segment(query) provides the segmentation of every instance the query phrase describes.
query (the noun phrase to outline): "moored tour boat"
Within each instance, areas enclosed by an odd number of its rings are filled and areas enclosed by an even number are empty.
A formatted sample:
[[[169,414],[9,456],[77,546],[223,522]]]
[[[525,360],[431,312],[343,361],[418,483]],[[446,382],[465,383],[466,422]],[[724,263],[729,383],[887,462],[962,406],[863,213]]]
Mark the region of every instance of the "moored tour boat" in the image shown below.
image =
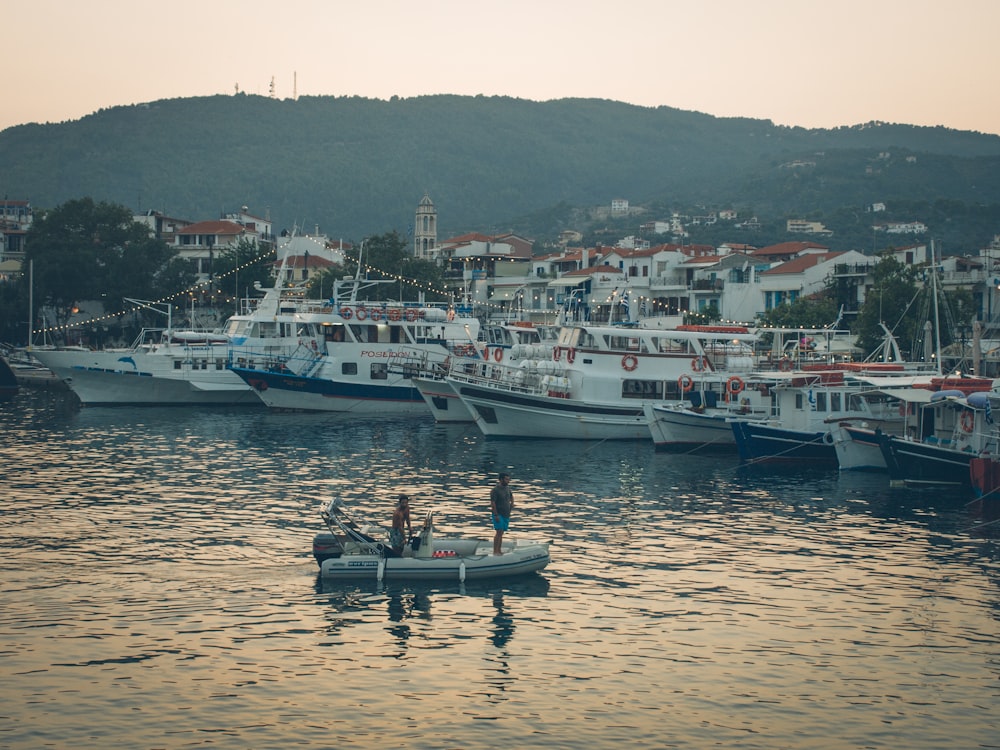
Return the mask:
[[[554,346],[544,348],[543,357],[524,358],[515,365],[498,364],[468,372],[451,371],[446,378],[474,417],[478,427],[486,436],[607,440],[650,440],[650,427],[644,404],[684,398],[684,384],[697,372],[708,371],[726,378],[748,374],[753,368],[752,345],[757,336],[746,328],[719,326],[706,331],[701,327],[653,328],[575,323],[561,326]]]

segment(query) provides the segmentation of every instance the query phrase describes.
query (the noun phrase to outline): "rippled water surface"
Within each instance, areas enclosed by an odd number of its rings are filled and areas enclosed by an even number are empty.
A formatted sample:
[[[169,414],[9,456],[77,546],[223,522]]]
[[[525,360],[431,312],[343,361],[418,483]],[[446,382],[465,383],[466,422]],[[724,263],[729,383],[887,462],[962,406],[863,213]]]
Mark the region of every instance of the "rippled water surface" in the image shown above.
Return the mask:
[[[890,489],[882,476],[746,471],[733,459],[656,454],[648,444],[484,440],[473,427],[436,425],[428,418],[356,420],[348,416],[272,414],[262,410],[78,409],[67,394],[28,391],[0,407],[0,748],[546,747],[937,748],[1000,747],[999,534],[965,509],[966,498]],[[413,492],[415,515],[435,507],[439,528],[490,538],[487,495],[498,470],[510,470],[517,503],[513,536],[554,539],[552,564],[541,574],[496,584],[332,585],[319,581],[310,548],[323,500],[339,494],[363,515],[388,522],[394,492]]]

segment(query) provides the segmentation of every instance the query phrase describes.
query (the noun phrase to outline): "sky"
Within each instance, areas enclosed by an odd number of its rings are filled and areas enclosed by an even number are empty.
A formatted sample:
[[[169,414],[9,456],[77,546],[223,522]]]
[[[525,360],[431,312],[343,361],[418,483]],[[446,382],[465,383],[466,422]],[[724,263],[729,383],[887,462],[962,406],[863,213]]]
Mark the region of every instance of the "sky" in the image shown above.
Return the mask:
[[[780,125],[827,128],[877,121],[956,128],[1000,135],[1000,69],[995,56],[1000,0],[841,0],[825,3],[814,0],[502,0],[157,0],[36,0],[5,11],[0,58],[6,78],[0,111],[0,130],[17,124],[73,121],[101,109],[168,99],[242,92],[267,96],[278,97],[344,95],[383,99],[437,94],[498,95],[541,101],[572,97],[599,98],[652,107],[662,105],[724,117],[736,116],[770,120]]]

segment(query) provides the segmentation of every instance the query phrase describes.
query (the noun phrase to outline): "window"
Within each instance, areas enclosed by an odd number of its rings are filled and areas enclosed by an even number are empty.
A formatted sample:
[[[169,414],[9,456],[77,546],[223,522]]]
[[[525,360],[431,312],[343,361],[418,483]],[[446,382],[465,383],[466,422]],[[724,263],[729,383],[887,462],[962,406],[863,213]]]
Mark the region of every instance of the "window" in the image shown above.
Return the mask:
[[[385,363],[371,363],[370,378],[373,380],[388,380],[388,365]]]
[[[342,362],[341,365],[342,375],[358,375],[358,367],[356,362]]]

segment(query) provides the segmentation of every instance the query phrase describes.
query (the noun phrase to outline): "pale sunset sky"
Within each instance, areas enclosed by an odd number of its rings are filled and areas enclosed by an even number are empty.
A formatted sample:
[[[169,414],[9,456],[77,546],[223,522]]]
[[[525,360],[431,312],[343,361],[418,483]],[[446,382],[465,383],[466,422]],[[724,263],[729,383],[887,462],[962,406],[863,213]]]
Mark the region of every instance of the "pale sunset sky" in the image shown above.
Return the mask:
[[[243,92],[268,96],[274,79],[275,96],[353,95],[382,99],[434,94],[501,95],[540,101],[570,97],[600,98],[647,106],[668,106],[720,116],[743,116],[810,128],[850,125],[876,120],[1000,134],[1000,68],[996,56],[1000,0],[839,0],[825,3],[812,0],[625,0],[420,0],[38,0],[6,11],[0,55],[6,75],[0,129],[23,123],[73,121],[100,109],[166,99]]]

